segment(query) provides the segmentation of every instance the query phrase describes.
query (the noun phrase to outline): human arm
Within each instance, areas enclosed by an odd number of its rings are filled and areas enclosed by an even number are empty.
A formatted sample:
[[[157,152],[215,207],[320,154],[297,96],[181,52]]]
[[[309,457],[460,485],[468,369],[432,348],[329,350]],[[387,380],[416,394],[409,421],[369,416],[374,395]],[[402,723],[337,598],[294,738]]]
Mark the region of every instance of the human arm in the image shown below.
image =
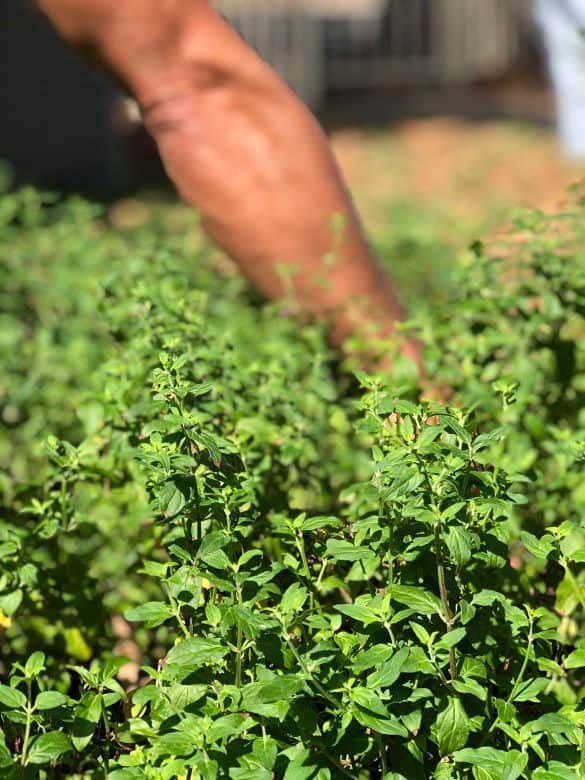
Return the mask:
[[[390,279],[378,268],[320,126],[282,80],[252,51],[205,0],[125,0],[117,5],[111,0],[42,0],[41,5],[64,36],[106,66],[137,98],[147,127],[156,141],[167,172],[184,199],[199,210],[209,235],[226,251],[258,288],[271,298],[281,297],[285,291],[281,268],[295,268],[290,277],[296,300],[303,310],[331,319],[333,340],[339,346],[350,333],[368,338],[372,330],[380,336],[391,335],[404,315]],[[418,346],[412,341],[403,348],[421,367]],[[336,233],[331,224],[335,215],[341,228]]]

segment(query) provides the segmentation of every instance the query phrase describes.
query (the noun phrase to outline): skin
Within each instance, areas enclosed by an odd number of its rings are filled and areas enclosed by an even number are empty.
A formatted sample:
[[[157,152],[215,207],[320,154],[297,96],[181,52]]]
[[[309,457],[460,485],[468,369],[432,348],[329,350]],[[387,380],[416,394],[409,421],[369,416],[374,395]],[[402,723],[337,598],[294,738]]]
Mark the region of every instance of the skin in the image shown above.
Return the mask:
[[[333,343],[341,345],[350,333],[367,339],[391,336],[404,315],[391,281],[377,266],[326,139],[316,120],[284,83],[204,0],[40,0],[40,5],[62,37],[111,74],[135,96],[168,173],[183,198],[200,212],[207,232],[262,292],[272,299],[288,293],[286,277],[302,310],[331,320]],[[402,349],[424,373],[418,344],[410,341]]]

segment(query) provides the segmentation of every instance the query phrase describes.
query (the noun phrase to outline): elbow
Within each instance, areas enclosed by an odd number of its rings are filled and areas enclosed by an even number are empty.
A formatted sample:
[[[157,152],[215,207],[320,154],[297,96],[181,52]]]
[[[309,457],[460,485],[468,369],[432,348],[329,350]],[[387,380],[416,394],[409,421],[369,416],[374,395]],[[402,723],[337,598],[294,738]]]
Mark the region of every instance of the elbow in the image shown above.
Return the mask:
[[[234,102],[239,103],[248,95],[266,91],[271,84],[271,74],[268,68],[214,10],[198,5],[198,11],[189,18],[177,21],[166,42],[164,59],[165,65],[156,72],[151,72],[149,82],[138,96],[146,126],[153,135],[173,133],[190,127],[197,115],[222,112],[229,108]]]

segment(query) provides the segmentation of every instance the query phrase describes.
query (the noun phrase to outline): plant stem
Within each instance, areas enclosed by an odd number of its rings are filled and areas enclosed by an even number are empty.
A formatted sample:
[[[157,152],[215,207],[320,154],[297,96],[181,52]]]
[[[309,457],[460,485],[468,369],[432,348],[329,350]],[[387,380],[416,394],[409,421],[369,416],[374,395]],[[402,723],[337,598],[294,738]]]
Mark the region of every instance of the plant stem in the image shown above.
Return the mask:
[[[511,703],[524,676],[533,644],[533,625],[534,625],[532,616],[529,616],[530,624],[528,642],[522,666],[516,678],[511,692],[506,701],[506,705],[511,704]],[[500,716],[498,714],[488,731],[485,734],[481,744],[483,744],[487,738],[487,735],[494,731],[500,721]]]
[[[380,734],[376,732],[375,737],[376,741],[380,758],[382,777],[385,777],[387,773],[387,764],[386,753],[382,739]]]
[[[529,631],[528,642],[522,666],[516,678],[511,692],[506,701],[507,704],[510,704],[517,692],[518,688],[522,681],[527,667],[534,640],[533,632],[534,624],[534,617],[529,616],[530,625],[529,626]]]
[[[445,569],[441,546],[441,516],[439,508],[436,504],[434,498],[434,490],[424,461],[416,454],[417,461],[423,473],[428,491],[431,498],[431,507],[435,517],[434,530],[435,553],[437,565],[437,573],[440,596],[443,607],[445,621],[448,633],[453,630],[453,620],[446,583]],[[450,675],[452,680],[456,680],[458,675],[454,646],[449,649],[449,657]]]
[[[308,669],[302,658],[295,647],[285,630],[283,635],[287,645],[293,654],[297,662],[305,674],[311,681],[315,687],[327,701],[329,701],[339,713],[343,711],[341,704],[332,696],[328,692],[321,684],[311,673]]]
[[[191,635],[180,611],[180,606],[171,594],[168,586],[166,589],[168,598],[180,628],[185,638],[190,638]]]
[[[428,647],[429,658],[436,669],[438,673],[442,683],[450,690],[450,685],[449,681],[442,670],[436,658],[433,648],[431,644],[429,644]]]
[[[317,591],[320,589],[323,577],[327,568],[328,563],[326,558],[322,563],[321,569],[316,582],[315,587]]]
[[[309,580],[311,579],[311,575],[305,549],[303,532],[299,531],[296,535],[296,545],[300,555],[303,567],[303,571],[306,578]]]
[[[235,681],[236,688],[240,688],[242,684],[242,666],[243,644],[243,635],[241,627],[238,624],[236,631],[236,658]],[[236,596],[238,605],[242,605],[242,594],[240,586],[236,584]]]
[[[388,621],[384,621],[384,626],[386,629],[389,635],[392,647],[395,648],[397,647],[396,639],[391,626],[389,622]]]
[[[446,584],[444,563],[441,550],[440,523],[438,519],[435,524],[435,552],[437,564],[437,572],[440,595],[443,607],[446,626],[447,626],[447,632],[453,631],[453,617],[451,612]],[[449,661],[451,680],[457,679],[457,670],[455,650],[452,646],[449,650]]]
[[[32,720],[31,685],[31,681],[27,679],[27,696],[26,719],[25,732],[23,740],[21,759],[21,765],[26,767],[28,755],[28,746],[30,738],[30,735]]]
[[[236,658],[235,684],[237,688],[240,688],[242,683],[242,630],[238,625],[237,632],[236,645],[237,643]]]

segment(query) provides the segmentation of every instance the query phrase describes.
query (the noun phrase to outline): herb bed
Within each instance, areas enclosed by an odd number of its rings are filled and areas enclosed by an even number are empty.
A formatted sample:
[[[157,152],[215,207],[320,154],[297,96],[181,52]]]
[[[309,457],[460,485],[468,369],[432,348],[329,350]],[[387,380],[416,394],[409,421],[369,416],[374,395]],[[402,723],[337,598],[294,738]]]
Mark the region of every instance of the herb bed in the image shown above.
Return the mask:
[[[0,198],[0,306],[3,372],[0,381],[0,486],[3,508],[0,523],[0,769],[7,778],[344,778],[560,779],[583,775],[584,564],[585,235],[581,194],[577,190],[561,215],[523,212],[492,246],[473,245],[452,300],[420,315],[412,327],[426,343],[430,373],[455,391],[449,406],[418,402],[400,360],[392,379],[346,371],[328,347],[323,328],[290,320],[277,305],[264,305],[191,226],[180,229],[155,221],[125,235],[112,231],[94,206],[79,200],[51,204],[31,189]]]

